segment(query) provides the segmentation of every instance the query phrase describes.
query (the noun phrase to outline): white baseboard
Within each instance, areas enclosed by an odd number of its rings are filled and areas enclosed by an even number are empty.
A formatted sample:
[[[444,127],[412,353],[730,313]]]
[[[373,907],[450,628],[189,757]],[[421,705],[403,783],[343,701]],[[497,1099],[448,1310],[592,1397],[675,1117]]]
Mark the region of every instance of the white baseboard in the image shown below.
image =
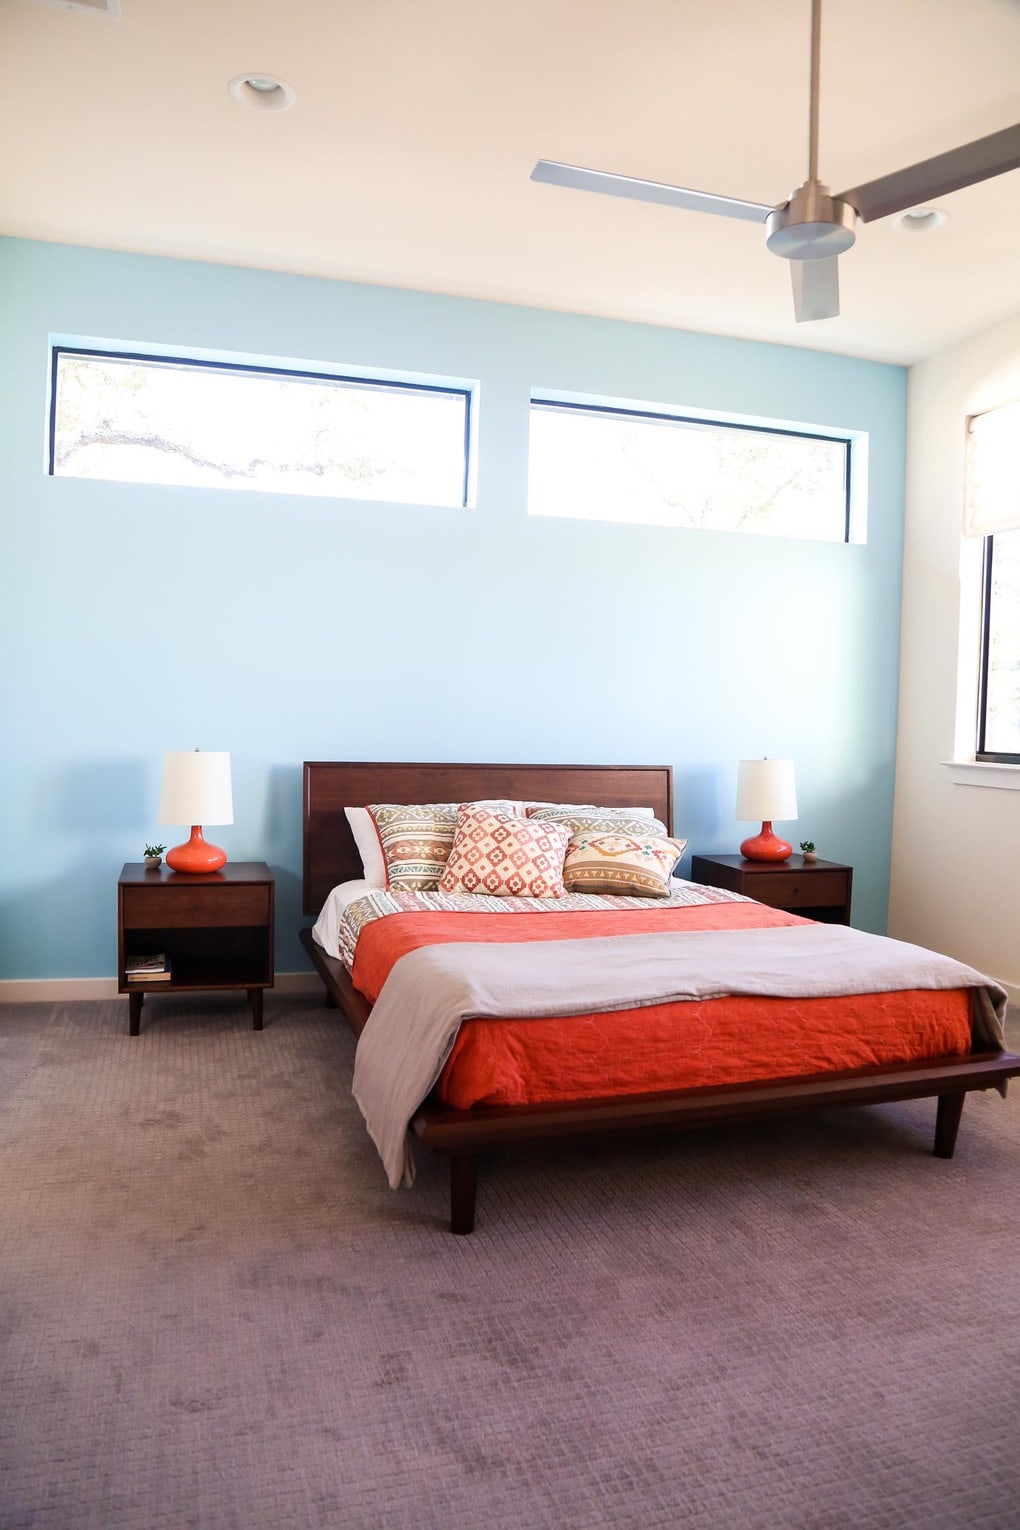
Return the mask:
[[[0,1004],[55,1003],[85,1000],[105,1000],[117,997],[117,982],[114,977],[102,978],[82,978],[0,981]],[[286,995],[323,992],[322,980],[313,972],[277,973],[273,989],[266,992]]]

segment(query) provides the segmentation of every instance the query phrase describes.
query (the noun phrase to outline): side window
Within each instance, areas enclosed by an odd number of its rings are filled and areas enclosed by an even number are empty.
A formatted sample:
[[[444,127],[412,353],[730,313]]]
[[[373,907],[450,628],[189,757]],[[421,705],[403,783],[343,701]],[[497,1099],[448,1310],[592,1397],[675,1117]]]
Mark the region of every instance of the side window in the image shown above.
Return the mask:
[[[444,506],[467,505],[470,387],[334,375],[193,359],[107,353],[56,346],[52,358],[49,472],[58,476],[269,491]]]
[[[560,402],[535,396],[530,410],[529,514],[706,529],[839,542],[850,540],[851,470],[852,435],[744,421],[726,421],[594,403]]]
[[[972,536],[982,536],[984,543],[982,605],[976,760],[1020,764],[1020,402],[973,416],[968,422],[966,531]]]
[[[985,538],[981,667],[979,694],[978,738],[976,756],[978,760],[1020,763],[1020,529],[992,534]]]

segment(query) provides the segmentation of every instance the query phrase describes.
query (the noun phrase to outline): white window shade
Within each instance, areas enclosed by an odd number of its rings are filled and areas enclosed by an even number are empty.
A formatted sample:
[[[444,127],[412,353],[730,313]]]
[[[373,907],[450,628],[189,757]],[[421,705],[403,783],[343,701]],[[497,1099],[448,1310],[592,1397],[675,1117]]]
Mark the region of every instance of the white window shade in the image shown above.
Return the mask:
[[[971,417],[968,422],[964,534],[977,537],[1020,528],[1020,400]]]

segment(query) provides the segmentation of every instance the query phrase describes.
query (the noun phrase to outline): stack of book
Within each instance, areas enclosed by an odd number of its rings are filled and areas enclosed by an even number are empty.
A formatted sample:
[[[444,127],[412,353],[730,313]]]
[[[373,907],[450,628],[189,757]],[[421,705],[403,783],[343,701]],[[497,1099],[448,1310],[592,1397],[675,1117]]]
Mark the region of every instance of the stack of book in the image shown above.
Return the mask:
[[[148,955],[129,955],[125,961],[125,977],[127,981],[144,982],[169,981],[171,977],[171,965],[167,956],[163,953]]]

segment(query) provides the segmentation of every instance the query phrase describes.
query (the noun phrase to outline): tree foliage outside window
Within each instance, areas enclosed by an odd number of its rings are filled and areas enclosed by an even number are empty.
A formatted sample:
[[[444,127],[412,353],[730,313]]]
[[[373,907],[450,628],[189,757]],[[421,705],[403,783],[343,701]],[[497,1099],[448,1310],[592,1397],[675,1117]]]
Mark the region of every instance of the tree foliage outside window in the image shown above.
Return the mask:
[[[51,470],[54,475],[150,483],[211,486],[434,505],[464,506],[466,499],[469,391],[461,388],[390,383],[195,361],[81,352],[57,348],[54,353]]]
[[[978,759],[1020,762],[1020,529],[997,532],[987,537],[985,547],[985,601],[979,724]]]
[[[534,399],[531,411],[529,490],[530,514],[706,529],[832,541],[848,540],[850,438],[816,434]]]

